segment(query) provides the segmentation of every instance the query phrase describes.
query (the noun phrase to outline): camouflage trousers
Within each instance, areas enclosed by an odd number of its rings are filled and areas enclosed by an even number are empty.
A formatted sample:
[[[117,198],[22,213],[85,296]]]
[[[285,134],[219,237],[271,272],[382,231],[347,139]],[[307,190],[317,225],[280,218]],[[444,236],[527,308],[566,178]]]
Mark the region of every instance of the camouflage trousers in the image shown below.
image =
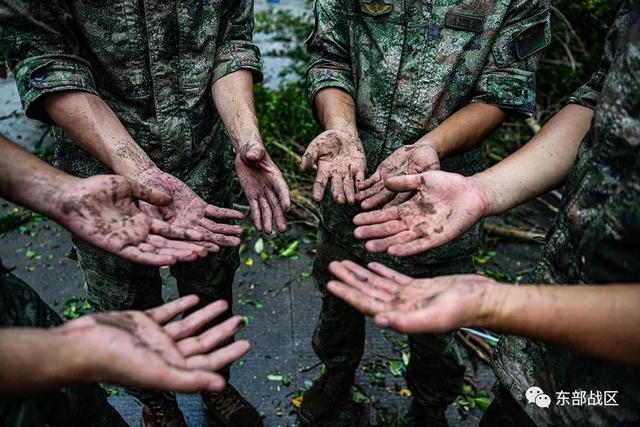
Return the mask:
[[[162,293],[162,280],[158,268],[141,265],[127,261],[96,248],[74,237],[79,264],[84,274],[87,298],[98,311],[124,310],[133,309],[142,310],[163,304]],[[171,267],[170,272],[176,278],[179,295],[196,294],[200,299],[199,304],[188,312],[192,312],[218,299],[226,300],[231,308],[232,300],[232,286],[235,272],[239,264],[239,258],[236,248],[225,248],[218,252],[192,262],[177,263]],[[216,157],[203,159],[192,168],[185,172],[173,172],[179,178],[208,203],[223,207],[231,207],[230,182],[230,172],[220,172],[220,159]],[[156,392],[128,389],[130,393],[142,400],[154,396]],[[217,318],[209,326],[219,323],[231,317],[232,313],[231,309]],[[228,370],[221,372],[228,376]]]
[[[317,355],[327,368],[337,370],[356,370],[364,353],[365,339],[365,319],[361,313],[326,291],[326,285],[332,276],[328,269],[329,263],[335,260],[350,260],[362,264],[375,260],[414,277],[433,277],[439,275],[467,273],[475,271],[472,259],[468,257],[441,264],[429,265],[417,265],[407,268],[405,264],[400,265],[391,257],[378,255],[372,256],[363,251],[361,245],[351,245],[330,238],[327,232],[321,230],[320,241],[314,262],[313,275],[322,297],[322,308],[312,341],[312,345]],[[418,404],[431,407],[438,407],[450,404],[459,394],[463,385],[464,367],[458,363],[454,348],[455,343],[453,334],[419,334],[408,336],[411,356],[406,375],[407,384]]]
[[[7,427],[69,426],[112,427],[127,426],[115,409],[108,404],[105,391],[95,383],[94,385],[76,385],[34,395],[0,399],[0,425]],[[31,327],[46,328],[60,325],[63,321],[49,306],[44,303],[33,289],[6,270],[0,262],[0,327]]]

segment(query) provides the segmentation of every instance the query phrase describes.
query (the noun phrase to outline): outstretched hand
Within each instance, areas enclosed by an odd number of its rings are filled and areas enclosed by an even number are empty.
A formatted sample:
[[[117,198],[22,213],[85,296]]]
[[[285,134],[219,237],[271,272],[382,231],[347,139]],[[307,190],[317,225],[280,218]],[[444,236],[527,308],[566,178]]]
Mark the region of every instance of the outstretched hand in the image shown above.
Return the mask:
[[[356,215],[353,220],[356,227],[354,234],[359,239],[368,240],[364,247],[371,252],[386,252],[393,256],[408,256],[417,254],[442,245],[453,240],[469,229],[484,216],[487,204],[486,197],[478,188],[472,179],[457,174],[439,171],[429,171],[416,175],[409,175],[391,178],[384,182],[387,188],[396,192],[414,192],[413,197],[398,205]]]
[[[55,216],[59,223],[78,237],[99,248],[131,261],[152,265],[166,265],[181,261],[192,261],[207,254],[206,249],[189,241],[197,241],[203,238],[202,232],[188,225],[172,224],[161,219],[153,218],[141,211],[135,204],[136,199],[157,205],[166,205],[172,202],[172,198],[167,193],[127,179],[121,176],[103,175],[72,181],[58,192],[57,204]]]
[[[160,219],[172,225],[195,230],[201,234],[202,238],[197,244],[206,248],[211,252],[218,252],[221,246],[232,247],[240,244],[239,236],[242,232],[242,228],[237,225],[216,222],[215,220],[222,221],[242,219],[244,214],[236,210],[223,208],[208,204],[184,183],[175,177],[157,169],[151,169],[139,175],[137,179],[150,187],[171,195],[170,203],[163,206],[149,203],[141,203],[141,209],[156,219]]]
[[[334,201],[340,204],[348,203],[353,205],[356,201],[356,184],[364,179],[364,175],[366,168],[366,159],[361,141],[357,135],[349,131],[337,130],[327,130],[316,137],[308,146],[303,156],[299,169],[303,172],[310,171],[313,165],[317,163],[317,171],[313,189],[313,200],[318,203],[322,201],[327,183],[331,181],[331,190]]]
[[[178,321],[169,321],[198,303],[198,297],[191,295],[147,311],[108,312],[84,316],[63,325],[57,331],[75,339],[71,341],[80,343],[78,360],[85,365],[83,374],[89,381],[114,383],[154,389],[172,390],[184,392],[209,391],[221,391],[225,385],[225,379],[216,372],[249,352],[250,344],[246,341],[238,341],[220,348],[219,347],[240,330],[245,325],[241,316],[235,316],[218,325],[201,332],[201,328],[228,309],[228,304],[221,300],[213,303]]]
[[[437,151],[430,143],[417,143],[404,146],[395,151],[379,165],[375,173],[370,177],[358,184],[358,192],[356,196],[357,201],[361,203],[361,207],[366,210],[382,206],[388,203],[396,205],[408,199],[412,193],[408,192],[398,194],[385,186],[385,181],[392,177],[417,174],[430,170],[437,170],[441,168]]]
[[[430,279],[414,279],[377,263],[368,264],[368,269],[349,261],[334,262],[330,263],[330,270],[337,280],[330,281],[327,287],[329,291],[366,315],[374,316],[376,325],[384,327],[389,327],[399,332],[411,334],[416,333],[441,333],[465,326],[478,325],[488,320],[490,310],[489,303],[490,286],[494,284],[492,280],[476,275],[461,275],[443,276]]]
[[[270,235],[272,231],[272,222],[275,221],[276,228],[281,233],[286,230],[286,223],[285,212],[290,209],[290,199],[288,186],[281,173],[268,154],[261,141],[251,141],[240,145],[237,152],[235,162],[237,174],[250,206],[252,218],[257,231],[263,231]]]

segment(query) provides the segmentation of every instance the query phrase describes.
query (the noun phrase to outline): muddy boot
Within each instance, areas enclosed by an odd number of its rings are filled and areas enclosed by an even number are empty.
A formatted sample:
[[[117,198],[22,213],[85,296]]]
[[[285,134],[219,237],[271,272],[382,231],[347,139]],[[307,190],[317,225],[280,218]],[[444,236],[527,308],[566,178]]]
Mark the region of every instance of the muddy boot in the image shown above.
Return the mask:
[[[228,427],[262,427],[263,423],[262,419],[256,409],[246,400],[241,395],[232,385],[228,384],[223,391],[216,393],[203,393],[202,397],[210,415],[216,423]]]
[[[333,371],[327,370],[304,395],[301,407],[298,415],[301,422],[307,426],[314,426],[329,419],[337,413],[341,404],[349,398],[351,387],[353,386],[355,378],[355,372],[351,371]]]
[[[187,427],[183,415],[178,406],[175,394],[168,391],[142,401],[143,405],[143,409],[141,419],[141,427]]]
[[[436,407],[420,405],[414,400],[413,400],[409,414],[413,420],[415,427],[447,427],[448,425],[445,414],[446,406]]]

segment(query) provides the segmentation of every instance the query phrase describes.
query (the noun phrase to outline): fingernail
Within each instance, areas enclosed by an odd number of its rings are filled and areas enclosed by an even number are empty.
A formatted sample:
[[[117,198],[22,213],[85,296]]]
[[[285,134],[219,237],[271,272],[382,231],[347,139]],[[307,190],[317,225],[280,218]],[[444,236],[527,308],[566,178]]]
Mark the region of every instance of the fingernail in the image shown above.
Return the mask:
[[[389,322],[387,318],[383,316],[377,316],[375,320],[376,325],[380,327],[387,328],[389,327]]]
[[[220,390],[221,389],[220,385],[215,382],[210,382],[207,387],[207,391],[214,392],[216,392]]]

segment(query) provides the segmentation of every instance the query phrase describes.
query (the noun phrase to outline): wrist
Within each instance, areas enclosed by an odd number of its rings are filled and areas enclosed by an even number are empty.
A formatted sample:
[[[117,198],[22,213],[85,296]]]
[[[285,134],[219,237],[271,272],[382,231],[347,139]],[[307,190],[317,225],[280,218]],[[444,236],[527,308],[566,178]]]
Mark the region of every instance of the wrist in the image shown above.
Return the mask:
[[[432,148],[437,154],[439,158],[442,158],[448,154],[444,142],[440,139],[433,135],[427,134],[418,140],[414,145],[417,146],[428,146]]]
[[[73,187],[83,180],[82,179],[62,172],[54,177],[50,177],[46,182],[33,187],[40,194],[36,197],[42,205],[37,210],[45,215],[57,220],[64,215],[64,206],[74,192]]]
[[[484,286],[484,292],[480,302],[477,317],[473,323],[474,326],[490,329],[500,329],[502,324],[505,312],[509,298],[508,294],[513,286],[499,283],[489,279],[482,279],[487,282]]]
[[[497,203],[494,188],[487,180],[484,171],[466,178],[471,185],[471,188],[477,197],[478,205],[479,220],[485,217],[493,215],[497,213],[496,207]]]

